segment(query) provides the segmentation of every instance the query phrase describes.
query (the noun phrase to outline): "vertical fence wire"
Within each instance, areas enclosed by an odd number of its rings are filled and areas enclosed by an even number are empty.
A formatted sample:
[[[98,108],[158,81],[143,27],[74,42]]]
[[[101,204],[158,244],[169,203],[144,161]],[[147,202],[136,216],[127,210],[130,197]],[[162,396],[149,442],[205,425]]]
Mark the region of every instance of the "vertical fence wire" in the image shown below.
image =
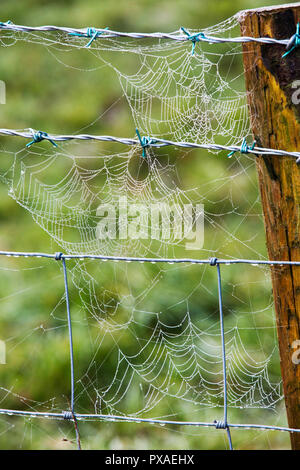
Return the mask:
[[[220,426],[220,422],[216,425],[225,429],[226,429],[229,445],[230,450],[233,450],[231,435],[230,430],[228,423],[228,411],[227,388],[227,381],[226,358],[225,336],[224,323],[223,307],[222,292],[222,285],[220,265],[215,259],[216,268],[217,266],[218,288],[219,314],[220,316],[220,330],[221,334],[222,354],[223,376],[223,382],[224,382],[223,386],[224,402],[224,413],[223,422]]]
[[[72,418],[74,422],[75,431],[76,435],[77,449],[81,451],[81,446],[79,430],[74,408],[74,390],[75,386],[74,371],[74,352],[73,343],[72,324],[70,306],[69,294],[67,274],[67,270],[66,261],[60,252],[55,259],[62,260],[64,279],[65,296],[66,304],[67,315],[68,327],[69,339],[70,361],[70,369],[71,391],[70,404],[71,412],[71,416],[67,413],[65,413],[66,420]]]

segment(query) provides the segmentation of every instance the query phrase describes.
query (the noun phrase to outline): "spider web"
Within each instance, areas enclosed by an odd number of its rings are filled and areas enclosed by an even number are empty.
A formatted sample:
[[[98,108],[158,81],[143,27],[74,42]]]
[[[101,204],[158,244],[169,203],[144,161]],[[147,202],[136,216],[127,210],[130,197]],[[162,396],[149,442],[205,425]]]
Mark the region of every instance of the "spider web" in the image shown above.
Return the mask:
[[[145,159],[139,146],[126,151],[112,144],[64,143],[55,148],[48,143],[2,151],[12,164],[2,172],[2,179],[9,187],[8,194],[31,214],[32,218],[64,253],[74,254],[163,257],[176,257],[186,255],[186,239],[176,231],[174,218],[168,236],[125,238],[97,238],[100,205],[117,207],[122,197],[129,206],[140,204],[150,213],[154,204],[164,204],[169,207],[204,205],[204,245],[187,255],[197,258],[212,256],[245,257],[264,259],[264,234],[253,158],[243,155],[228,159],[204,152],[173,149],[147,149]],[[179,410],[184,402],[191,416],[200,415],[203,407],[222,407],[224,385],[215,278],[209,267],[130,263],[112,263],[78,260],[69,264],[80,327],[86,330],[92,360],[81,366],[76,385],[76,406],[79,411],[138,417],[170,417],[187,416]],[[241,86],[242,71],[240,45],[196,44],[195,55],[191,55],[191,44],[165,40],[152,41],[113,38],[95,40],[87,51],[91,55],[93,64],[87,71],[99,73],[99,84],[104,69],[110,73],[125,103],[131,130],[138,127],[140,134],[182,141],[238,145],[250,134],[245,92]],[[233,408],[276,408],[282,397],[273,309],[268,271],[261,267],[245,279],[234,267],[234,274],[226,276],[226,299],[229,305],[225,336],[228,374],[228,404]],[[88,39],[49,33],[18,33],[1,31],[2,45],[11,46],[21,41],[43,45],[58,63],[70,68],[69,55],[78,50],[82,53]],[[199,158],[204,169],[216,164],[216,172],[199,174],[199,184],[191,185],[185,168],[191,160],[199,169]],[[237,21],[233,18],[202,32],[217,35],[234,33]],[[54,399],[36,404],[33,408],[53,410],[59,408]],[[147,233],[149,220],[139,218],[139,232]],[[55,308],[51,314],[52,319],[62,321]],[[94,129],[99,118],[83,129]]]

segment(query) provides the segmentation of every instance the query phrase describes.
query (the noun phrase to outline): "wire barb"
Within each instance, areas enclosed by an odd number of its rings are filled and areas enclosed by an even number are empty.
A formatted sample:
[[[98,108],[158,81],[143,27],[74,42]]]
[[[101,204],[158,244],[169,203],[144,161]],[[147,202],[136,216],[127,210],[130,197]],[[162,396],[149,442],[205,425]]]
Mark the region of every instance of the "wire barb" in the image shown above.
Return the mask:
[[[146,153],[146,149],[157,142],[156,140],[151,138],[152,137],[141,137],[140,133],[138,129],[136,129],[136,133],[138,137],[140,144],[143,150],[142,156],[144,157],[142,158],[146,158],[147,154]]]
[[[240,148],[240,153],[245,154],[249,153],[249,150],[253,151],[256,144],[256,141],[254,140],[251,146],[248,145],[246,139],[247,138],[244,138]],[[229,159],[230,158],[233,156],[236,151],[234,151],[236,150],[232,151],[227,155]]]
[[[296,32],[290,39],[287,45],[286,46],[286,51],[282,56],[283,58],[287,56],[289,54],[296,48],[300,45],[300,24],[298,21],[296,28]]]
[[[9,19],[7,22],[0,22],[0,26],[3,27],[10,25],[14,25],[13,24]]]
[[[108,30],[110,28],[106,27],[103,31],[100,31],[97,29],[93,27],[88,27],[85,33],[69,33],[70,36],[72,36],[87,37],[91,38],[89,42],[85,45],[85,48],[89,48],[93,41],[104,33],[104,31]]]
[[[196,44],[196,43],[202,41],[200,40],[206,38],[205,34],[202,32],[191,34],[183,27],[179,28],[186,34],[188,40],[190,40],[193,44],[192,49],[192,53],[190,54],[194,55]]]
[[[36,131],[32,129],[30,129],[33,138],[32,141],[26,144],[26,147],[29,147],[35,143],[38,143],[45,139],[49,141],[54,147],[57,147],[57,144],[51,139],[49,137],[47,132],[40,131]]]

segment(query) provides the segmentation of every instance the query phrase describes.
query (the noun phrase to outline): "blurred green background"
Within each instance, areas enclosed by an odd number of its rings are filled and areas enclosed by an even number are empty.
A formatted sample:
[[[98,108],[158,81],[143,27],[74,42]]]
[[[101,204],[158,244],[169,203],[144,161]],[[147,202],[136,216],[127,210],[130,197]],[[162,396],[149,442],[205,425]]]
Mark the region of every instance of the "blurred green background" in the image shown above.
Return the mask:
[[[23,409],[51,409],[51,397],[57,397],[52,407],[66,409],[69,392],[69,355],[64,302],[59,301],[63,295],[62,273],[56,263],[16,259],[0,259],[0,332],[7,345],[7,365],[0,365],[0,406]],[[0,74],[7,87],[7,105],[1,105],[1,127],[19,129],[31,127],[54,133],[74,133],[95,120],[119,98],[120,90],[105,69],[84,73],[99,64],[93,55],[84,50],[61,65],[44,46],[19,42],[10,47],[3,47]],[[240,10],[281,3],[264,1],[195,0],[185,1],[157,0],[81,1],[1,0],[1,21],[10,20],[16,24],[35,25],[51,24],[76,27],[95,26],[125,31],[175,31],[181,26],[198,30],[225,20]],[[254,165],[246,159],[233,165],[224,159],[201,152],[192,152],[191,157],[179,168],[185,185],[204,187],[221,175],[227,182],[220,187],[212,182],[205,210],[209,213],[233,212],[226,219],[222,231],[209,225],[205,234],[208,241],[199,257],[213,255],[251,257],[266,255],[263,226]],[[263,344],[272,357],[269,373],[274,384],[280,379],[269,276],[267,271],[251,267],[234,266],[223,270],[226,327],[237,325],[243,329],[243,338],[249,350],[255,352],[257,344]],[[79,423],[83,448],[108,449],[221,449],[227,446],[223,431],[115,423]],[[71,424],[6,416],[0,419],[0,449],[74,449],[74,431]],[[0,186],[0,249],[53,252],[59,248],[14,199],[8,196],[7,185],[3,177]],[[99,331],[82,307],[77,288],[70,282],[74,328],[76,375],[83,378],[95,351],[100,362],[111,350],[111,345],[103,343],[103,350],[96,349]],[[204,270],[195,295],[189,298],[189,308],[192,320],[202,328],[218,322],[215,273]],[[157,289],[148,308],[154,312],[169,308],[180,286],[183,299],[187,298],[199,270],[173,270],[163,272],[166,279]],[[289,448],[289,436],[285,433],[233,430],[234,447],[244,449],[266,449]],[[91,133],[132,136],[132,123],[125,106],[119,106],[116,112],[88,127]],[[236,408],[230,411],[230,421],[285,424],[284,406],[280,402],[276,412],[262,409],[249,410]],[[1,137],[2,160],[1,175],[5,175],[11,163],[10,158],[23,147],[22,139],[5,139]],[[221,417],[221,410],[199,409],[197,419],[192,407],[182,405],[175,413],[183,420],[195,419],[210,420]],[[104,288],[114,291],[116,298],[123,287],[121,267],[113,287],[113,276],[106,267],[96,272]],[[77,404],[81,411],[93,412],[93,396],[87,404],[87,394],[81,393],[79,382]],[[168,403],[161,403],[158,415],[165,416],[170,412]],[[142,322],[137,335],[147,337],[147,324]],[[222,240],[226,231],[237,233],[237,239]],[[230,68],[231,79],[237,75],[242,63]],[[122,334],[119,345],[130,341],[130,334]],[[132,268],[131,279],[138,279],[138,268]],[[150,267],[147,275],[153,279],[156,267]],[[108,362],[102,370],[109,376],[110,372]],[[135,399],[134,393],[127,400],[128,407]],[[94,381],[101,388],[101,378],[95,376]],[[237,178],[230,178],[238,173],[239,164],[243,170]],[[242,75],[236,86],[243,87]],[[210,244],[212,236],[216,236],[215,245]],[[119,315],[126,317],[126,307]],[[181,318],[175,308],[171,313]],[[204,315],[199,319],[199,309]],[[216,248],[222,244],[222,252]],[[246,216],[237,217],[238,212]]]

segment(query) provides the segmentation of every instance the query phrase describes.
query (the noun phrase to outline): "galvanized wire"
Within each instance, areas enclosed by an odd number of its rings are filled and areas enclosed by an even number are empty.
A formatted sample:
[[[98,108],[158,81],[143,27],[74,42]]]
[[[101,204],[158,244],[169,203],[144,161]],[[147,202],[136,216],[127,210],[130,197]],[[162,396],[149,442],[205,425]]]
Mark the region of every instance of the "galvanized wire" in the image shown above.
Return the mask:
[[[75,427],[76,438],[77,446],[78,450],[81,450],[80,438],[78,426],[74,408],[74,395],[75,389],[74,366],[74,351],[73,342],[72,325],[70,308],[69,291],[68,287],[67,270],[66,262],[65,258],[61,258],[62,253],[59,253],[58,256],[56,254],[56,260],[62,260],[64,279],[65,296],[67,313],[68,328],[69,338],[70,362],[70,369],[71,391],[71,399],[70,401],[71,415],[73,419]]]
[[[100,34],[94,38],[98,40],[115,38],[118,37],[122,38],[143,39],[162,39],[173,40],[179,42],[185,42],[191,40],[188,36],[184,34],[156,32],[149,33],[137,32],[125,32],[117,31],[106,28],[93,28],[93,31]],[[56,32],[89,37],[87,28],[75,28],[51,25],[33,26],[17,25],[10,22],[2,22],[0,25],[0,29],[10,31],[30,33],[33,32],[39,33],[48,32]],[[217,43],[221,44],[226,43],[255,43],[277,45],[281,45],[286,46],[289,42],[290,38],[284,39],[280,39],[265,37],[251,37],[247,36],[239,37],[221,37],[208,35],[201,32],[192,34],[195,35],[199,35],[199,39],[197,41],[212,43]]]
[[[183,258],[164,258],[142,257],[111,256],[105,255],[83,254],[64,254],[60,253],[60,259],[67,259],[65,260],[77,259],[82,260],[87,259],[105,261],[111,261],[138,262],[143,263],[147,262],[152,263],[166,263],[173,264],[180,263],[203,264],[211,264],[211,259]],[[215,258],[217,263],[226,265],[237,264],[266,265],[275,266],[300,266],[300,261],[284,260],[272,260],[240,259],[236,258],[228,259]],[[0,251],[0,256],[15,257],[24,257],[31,258],[29,257],[44,258],[57,259],[57,253],[28,252],[6,251]]]
[[[199,426],[216,428],[217,421],[212,422],[192,421],[182,421],[146,418],[137,418],[130,416],[125,416],[106,414],[96,414],[76,413],[75,415],[78,421],[82,420],[112,422],[130,422],[138,424],[144,423],[185,426],[194,426],[199,427]],[[0,408],[0,415],[17,416],[32,418],[39,418],[63,420],[65,419],[65,412],[44,412],[28,411]],[[300,432],[300,429],[281,426],[257,424],[249,423],[251,424],[232,423],[228,422],[227,424],[229,428],[244,429],[253,429],[274,431],[291,432],[296,433]]]
[[[215,257],[208,259],[204,259],[180,258],[176,259],[168,258],[143,258],[121,257],[94,255],[80,255],[82,254],[71,255],[60,253],[48,254],[50,253],[30,252],[0,251],[0,256],[32,258],[44,258],[62,261],[68,324],[70,356],[71,400],[71,411],[55,412],[43,412],[19,410],[0,408],[0,415],[19,416],[34,418],[67,419],[74,422],[76,435],[77,448],[81,449],[80,439],[78,425],[78,420],[97,420],[109,422],[116,421],[138,423],[146,423],[166,425],[191,426],[213,427],[213,428],[226,431],[230,450],[233,448],[230,429],[252,429],[291,432],[300,432],[300,429],[278,426],[254,424],[229,423],[228,418],[227,385],[225,335],[222,293],[222,283],[220,265],[244,264],[278,266],[300,266],[300,261],[293,261],[234,259],[219,259]],[[75,381],[74,364],[74,350],[72,334],[72,325],[67,274],[67,265],[66,261],[74,259],[82,260],[89,259],[103,261],[139,262],[162,263],[178,263],[205,264],[217,268],[218,299],[219,303],[220,329],[222,352],[223,376],[223,395],[224,399],[223,410],[223,420],[214,420],[213,422],[191,421],[183,421],[134,417],[103,414],[90,414],[76,413],[74,406],[74,385]]]
[[[211,267],[216,265],[217,269],[218,285],[218,295],[219,305],[220,325],[221,337],[222,353],[223,375],[224,386],[223,384],[224,406],[224,421],[221,423],[217,422],[216,428],[221,429],[225,429],[227,434],[229,445],[230,450],[233,450],[231,435],[229,426],[228,425],[228,411],[227,388],[227,380],[226,359],[225,336],[224,322],[223,309],[222,290],[222,286],[220,266],[216,258],[212,258],[210,263]]]
[[[131,146],[140,146],[140,141],[137,139],[114,137],[116,136],[81,134],[59,135],[45,133],[43,140],[58,142],[77,140],[86,141],[93,141],[113,142]],[[169,146],[173,146],[181,148],[200,149],[204,149],[214,151],[241,152],[242,146],[232,145],[229,146],[216,144],[200,144],[191,142],[179,141],[180,142],[155,137],[149,141],[148,147],[159,148]],[[291,157],[296,159],[297,163],[300,163],[300,152],[292,152],[281,150],[259,147],[248,148],[247,152],[242,152],[254,155],[286,156]],[[0,135],[15,136],[32,139],[34,131],[30,130],[20,130],[0,128]]]
[[[64,419],[74,421],[78,449],[81,448],[77,420],[94,420],[131,422],[186,426],[200,426],[226,430],[230,450],[233,449],[230,428],[245,429],[255,429],[294,432],[300,432],[300,429],[286,427],[254,424],[233,424],[228,421],[228,410],[225,335],[222,292],[222,283],[220,265],[244,264],[278,266],[300,266],[300,261],[275,260],[221,259],[214,258],[208,259],[178,258],[146,258],[107,256],[88,254],[73,254],[0,251],[0,255],[9,257],[42,258],[53,259],[62,262],[66,305],[69,341],[71,396],[70,397],[70,411],[64,411],[60,413],[0,409],[0,415],[10,415],[41,418]],[[67,273],[67,261],[73,259],[89,259],[103,261],[151,263],[165,263],[172,264],[179,263],[202,264],[216,266],[217,276],[223,373],[223,420],[211,422],[187,421],[170,420],[99,414],[89,414],[75,413],[75,384],[74,351],[70,302]],[[193,40],[197,37],[197,42],[219,43],[248,43],[273,44],[286,46],[291,39],[279,39],[264,37],[220,37],[209,35],[203,33],[185,34],[155,32],[151,33],[121,32],[108,29],[94,28],[94,39],[128,38],[137,39],[164,39],[182,42]],[[300,152],[293,152],[252,146],[244,148],[240,146],[229,146],[214,144],[199,144],[191,142],[179,142],[153,137],[149,137],[143,150],[147,147],[161,148],[167,146],[172,146],[184,148],[197,148],[217,151],[240,152],[257,155],[288,156],[296,159],[297,163],[300,163]],[[85,134],[73,135],[54,135],[39,131],[38,140],[35,136],[35,130],[23,131],[11,129],[0,129],[0,135],[17,136],[34,140],[26,146],[45,140],[52,142],[59,142],[77,140],[113,142],[131,146],[141,146],[141,139],[121,138],[110,136],[101,136]],[[16,25],[10,22],[0,22],[0,30],[30,33],[56,32],[89,37],[88,28],[81,29],[48,25],[31,27],[33,26]]]

